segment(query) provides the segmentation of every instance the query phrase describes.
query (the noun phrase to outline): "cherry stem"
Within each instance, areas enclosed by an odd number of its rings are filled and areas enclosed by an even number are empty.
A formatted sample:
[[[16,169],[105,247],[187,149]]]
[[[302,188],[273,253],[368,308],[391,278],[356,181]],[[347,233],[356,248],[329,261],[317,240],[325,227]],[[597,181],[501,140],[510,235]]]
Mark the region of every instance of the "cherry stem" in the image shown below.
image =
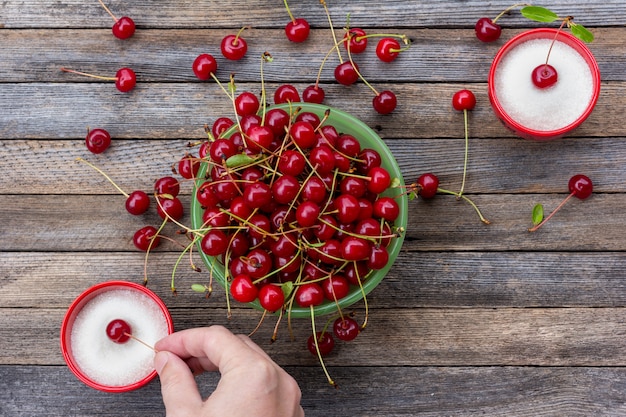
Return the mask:
[[[318,358],[329,383],[331,385],[337,388],[338,386],[333,380],[328,372],[323,360],[319,347],[318,339],[316,330],[314,309],[313,305],[310,305],[310,311],[314,342]],[[323,335],[323,332],[320,334]]]
[[[103,80],[116,81],[118,77],[113,77],[101,76],[87,73],[61,67],[61,71],[65,72],[72,73],[89,77]]]
[[[245,30],[249,27],[245,27],[245,26],[241,28],[237,33],[234,40],[233,41],[233,45],[238,45],[239,41],[239,39],[244,30]]]
[[[152,346],[140,339],[126,332],[124,332],[124,335],[142,344],[148,348],[152,350],[156,353],[158,353],[158,350],[157,350]]]
[[[496,23],[498,19],[499,19],[504,15],[513,9],[517,7],[526,6],[530,6],[530,4],[526,3],[518,3],[509,7],[504,10],[499,14],[492,20],[492,23]]]
[[[457,196],[457,199],[460,199],[464,190],[466,178],[468,155],[469,140],[468,137],[468,113],[467,109],[464,109],[464,126],[465,140],[464,163],[463,171],[462,184],[460,190]]]
[[[554,37],[550,45],[546,58],[545,66],[547,66],[551,52],[560,32],[563,28],[570,20],[569,18],[564,18],[561,24],[556,32]]]
[[[110,16],[117,22],[119,20],[116,17],[103,2],[102,0],[98,0],[101,5]]]
[[[481,221],[486,224],[490,224],[491,222],[485,218],[484,217],[479,209],[475,203],[470,199],[464,195],[461,195],[453,191],[448,190],[440,188],[437,188],[437,191],[441,193],[453,195],[466,201],[467,202],[474,208],[478,215]]]
[[[565,203],[575,195],[575,192],[572,192],[558,205],[556,209],[551,212],[542,222],[537,225],[533,227],[528,229],[529,232],[533,232],[537,230],[541,227],[559,210],[565,205]]]
[[[87,161],[80,157],[79,156],[76,160],[89,166],[98,172],[106,178],[119,192],[127,198],[129,197],[129,194],[122,190],[106,173],[99,168]]]
[[[291,21],[294,23],[295,23],[295,19],[292,13],[289,8],[287,0],[284,0],[284,4]]]
[[[338,43],[333,23],[326,3],[324,0],[320,0],[320,2],[323,6],[326,13],[334,43],[337,51],[340,63],[343,63],[343,59],[340,52],[339,48],[337,48]],[[321,68],[320,71],[321,73]]]
[[[348,47],[347,50],[349,60],[353,68],[357,74],[359,78],[363,81],[363,83],[371,89],[375,95],[375,96],[379,96],[379,92],[365,79],[357,68],[354,62],[351,54],[350,47]],[[351,35],[348,41],[348,46],[349,44],[350,46],[349,41],[355,35]]]

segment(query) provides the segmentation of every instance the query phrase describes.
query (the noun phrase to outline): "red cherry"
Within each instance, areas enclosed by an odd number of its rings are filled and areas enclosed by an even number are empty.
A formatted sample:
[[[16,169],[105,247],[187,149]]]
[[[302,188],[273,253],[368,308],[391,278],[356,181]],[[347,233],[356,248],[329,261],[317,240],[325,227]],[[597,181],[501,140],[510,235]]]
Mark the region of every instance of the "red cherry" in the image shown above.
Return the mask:
[[[296,121],[290,128],[289,132],[291,137],[298,147],[302,149],[307,149],[311,148],[315,145],[316,141],[315,133],[315,129],[312,124],[306,121]]]
[[[259,109],[259,100],[256,95],[250,92],[244,92],[236,97],[235,101],[235,105],[236,111],[239,116],[244,116],[254,114],[256,114]]]
[[[348,317],[337,318],[333,324],[333,333],[341,340],[345,341],[349,341],[353,340],[357,337],[360,332],[360,327],[357,322],[353,318]]]
[[[301,227],[310,227],[314,225],[317,221],[318,217],[320,213],[320,207],[315,203],[311,201],[306,201],[301,203],[296,210],[296,219]]]
[[[243,194],[244,199],[247,205],[253,209],[260,208],[264,207],[271,203],[273,197],[272,194],[272,190],[268,184],[264,182],[259,181],[248,185],[245,188]]]
[[[297,176],[302,173],[306,165],[306,160],[304,156],[300,152],[293,150],[286,150],[281,154],[278,164],[278,169],[282,174],[288,175]]]
[[[331,353],[335,345],[334,339],[330,333],[326,331],[327,332],[317,332],[315,337],[313,335],[310,336],[307,341],[307,347],[311,354],[318,356],[318,347],[319,349],[319,353],[322,357]],[[315,339],[317,337],[317,349],[316,347]]]
[[[334,75],[336,80],[341,84],[346,86],[354,84],[359,78],[358,66],[355,62],[354,65],[349,61],[345,61],[337,66],[334,71]]]
[[[300,102],[300,97],[297,89],[293,85],[287,84],[283,84],[277,88],[274,94],[274,100],[275,104],[279,104],[291,102],[293,103]]]
[[[280,138],[284,137],[285,133],[285,128],[290,124],[291,120],[289,114],[285,110],[278,108],[274,108],[267,111],[265,117],[265,125],[271,128],[275,136]]]
[[[227,117],[218,117],[214,122],[211,129],[212,136],[216,139],[221,138],[222,134],[228,130],[234,124],[233,120]]]
[[[373,99],[372,103],[374,108],[378,113],[383,114],[388,114],[394,111],[397,105],[397,100],[396,96],[392,91],[388,90],[384,90],[377,94]]]
[[[487,42],[492,42],[497,40],[500,36],[502,31],[501,26],[492,21],[490,18],[484,17],[478,20],[475,25],[475,30],[476,36],[480,41]]]
[[[300,43],[306,41],[309,35],[310,31],[310,26],[307,20],[303,18],[296,18],[289,21],[285,27],[285,33],[288,39],[292,42],[296,43]]]
[[[379,40],[376,50],[376,54],[379,59],[384,62],[391,62],[395,60],[399,54],[401,50],[400,44],[396,39],[387,37]]]
[[[391,184],[391,177],[389,173],[385,168],[381,167],[374,167],[366,174],[370,179],[367,185],[367,189],[375,194],[379,194],[385,191]]]
[[[358,261],[367,259],[369,256],[371,251],[371,247],[370,243],[366,240],[358,237],[352,236],[347,236],[341,241],[341,245],[342,255],[343,259],[350,261]]]
[[[336,216],[339,222],[346,224],[351,223],[356,220],[359,216],[360,209],[360,205],[357,198],[351,195],[347,194],[340,194],[335,200],[335,204],[337,212]]]
[[[188,179],[193,179],[196,177],[200,167],[200,162],[194,157],[190,155],[184,155],[180,160],[178,164],[178,172],[183,178]]]
[[[269,149],[275,137],[275,136],[271,128],[267,126],[254,125],[246,131],[246,143],[248,148],[251,152],[256,153]]]
[[[203,252],[207,255],[214,257],[225,253],[229,245],[229,237],[222,231],[218,229],[210,229],[201,240],[201,248]]]
[[[132,69],[128,68],[122,68],[117,71],[116,76],[116,80],[115,84],[117,89],[122,92],[128,92],[132,90],[136,84],[136,74]]]
[[[367,265],[369,269],[378,270],[384,268],[387,264],[389,260],[389,255],[387,250],[385,246],[373,246],[367,260]]]
[[[422,198],[427,199],[434,197],[436,195],[439,183],[439,180],[437,176],[431,173],[425,173],[418,178],[417,182],[419,189],[418,193]]]
[[[133,237],[133,243],[139,250],[144,251],[157,247],[160,243],[160,239],[157,233],[157,229],[152,226],[146,226],[136,231]]]
[[[295,293],[295,300],[300,307],[307,307],[320,305],[324,300],[324,291],[318,283],[312,282],[308,282],[310,283],[305,283],[298,286]]]
[[[592,194],[593,190],[593,186],[592,182],[589,177],[581,174],[578,174],[571,177],[568,183],[568,187],[570,192],[576,197],[582,200],[588,198]]]
[[[304,102],[319,104],[323,103],[325,97],[325,93],[323,89],[317,85],[312,85],[307,87],[306,87],[302,94],[302,98]]]
[[[339,275],[332,275],[326,279],[322,283],[322,288],[323,288],[325,297],[329,300],[334,301],[339,300],[347,296],[350,290],[350,286],[349,282],[345,276]]]
[[[326,174],[331,172],[335,167],[335,158],[333,149],[327,145],[323,144],[313,148],[309,155],[309,160],[311,164],[319,174]]]
[[[280,204],[287,204],[295,200],[296,197],[300,191],[301,186],[297,178],[293,176],[289,175],[283,175],[275,181],[272,185],[271,189],[274,200]]]
[[[217,163],[221,163],[237,153],[238,150],[236,145],[228,139],[221,138],[211,142],[208,154],[209,154],[211,160]]]
[[[130,193],[126,200],[125,205],[127,211],[131,214],[135,215],[139,215],[144,213],[148,210],[150,203],[150,199],[148,195],[144,191],[138,190]]]
[[[534,69],[531,74],[531,78],[534,85],[540,89],[544,89],[552,86],[556,84],[558,80],[558,74],[555,68],[548,64],[541,64]]]
[[[131,18],[127,16],[123,16],[116,21],[112,28],[112,32],[115,37],[119,39],[127,39],[133,36],[135,32],[136,27],[134,22]]]
[[[384,219],[390,222],[395,221],[399,214],[399,205],[393,198],[389,197],[381,197],[374,202],[373,206],[374,210],[374,214],[376,217]]]
[[[452,101],[452,105],[455,110],[460,111],[469,110],[473,110],[476,104],[476,100],[475,96],[472,91],[465,89],[456,92],[453,96]]]
[[[155,183],[154,188],[157,196],[168,195],[172,197],[176,197],[180,191],[180,183],[176,178],[169,176],[159,178]]]
[[[234,277],[230,285],[230,292],[234,299],[239,302],[246,303],[254,301],[257,297],[258,293],[258,288],[254,285],[250,276],[245,274],[241,274]]]
[[[212,184],[209,180],[197,188],[196,195],[197,200],[203,208],[213,207],[217,206],[220,202],[214,192],[212,188]]]
[[[224,57],[230,60],[238,60],[242,59],[245,55],[247,51],[247,43],[241,36],[232,34],[226,36],[222,39],[221,46],[221,51]]]
[[[367,40],[366,33],[363,29],[357,28],[351,28],[345,35],[343,40],[344,46],[350,53],[356,53],[356,54],[364,52],[367,46]]]
[[[172,198],[158,198],[159,204],[157,208],[157,212],[162,219],[168,219],[179,220],[183,217],[184,211],[182,203],[177,197]]]
[[[217,70],[218,66],[217,62],[213,56],[209,54],[199,54],[193,62],[192,69],[197,78],[201,80],[207,80],[211,78],[213,73],[214,75]]]
[[[126,343],[131,338],[130,335],[132,334],[130,325],[125,321],[121,319],[115,319],[108,324],[106,328],[106,333],[109,338],[114,342],[119,344]]]
[[[99,154],[105,151],[109,147],[111,143],[111,139],[110,135],[107,131],[103,129],[97,128],[98,129],[88,130],[85,142],[87,149],[91,152],[95,154]]]
[[[281,309],[285,301],[283,292],[280,286],[272,284],[267,284],[260,288],[258,295],[260,305],[269,312],[273,312]]]

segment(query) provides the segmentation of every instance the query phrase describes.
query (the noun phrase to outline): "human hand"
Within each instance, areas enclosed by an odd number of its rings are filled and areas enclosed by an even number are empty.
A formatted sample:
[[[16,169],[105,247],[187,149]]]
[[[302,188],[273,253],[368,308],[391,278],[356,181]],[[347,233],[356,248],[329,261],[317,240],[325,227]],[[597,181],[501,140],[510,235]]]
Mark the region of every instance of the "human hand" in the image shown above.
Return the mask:
[[[193,416],[210,417],[304,417],[304,412],[300,404],[301,393],[296,381],[273,361],[263,350],[246,336],[235,335],[225,328],[220,326],[185,330],[171,334],[156,343],[155,348],[158,352],[155,356],[154,365],[160,377],[163,399],[167,417],[189,417]],[[200,395],[194,376],[205,371],[220,371],[221,378],[214,392],[205,400]]]

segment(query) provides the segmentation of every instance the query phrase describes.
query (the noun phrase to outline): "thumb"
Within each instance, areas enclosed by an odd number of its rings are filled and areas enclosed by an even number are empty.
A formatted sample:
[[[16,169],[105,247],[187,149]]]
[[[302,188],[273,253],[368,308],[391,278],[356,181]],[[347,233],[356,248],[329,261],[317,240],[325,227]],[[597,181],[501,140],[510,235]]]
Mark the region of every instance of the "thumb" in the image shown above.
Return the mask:
[[[192,415],[198,411],[202,406],[202,399],[192,372],[186,363],[176,355],[166,351],[160,351],[155,355],[154,362],[154,367],[159,375],[163,400],[168,415]]]

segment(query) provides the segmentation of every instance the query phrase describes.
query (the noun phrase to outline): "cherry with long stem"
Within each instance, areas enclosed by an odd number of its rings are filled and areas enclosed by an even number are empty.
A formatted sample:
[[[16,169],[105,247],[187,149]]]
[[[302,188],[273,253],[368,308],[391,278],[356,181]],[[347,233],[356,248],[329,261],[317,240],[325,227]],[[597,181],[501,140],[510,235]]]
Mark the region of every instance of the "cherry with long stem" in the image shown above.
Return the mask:
[[[473,110],[476,104],[476,98],[472,91],[465,89],[456,92],[453,96],[452,101],[452,105],[455,110],[463,112],[464,118],[464,130],[465,142],[464,161],[462,183],[457,198],[461,198],[464,190],[467,170],[469,141],[468,128],[468,111]]]

